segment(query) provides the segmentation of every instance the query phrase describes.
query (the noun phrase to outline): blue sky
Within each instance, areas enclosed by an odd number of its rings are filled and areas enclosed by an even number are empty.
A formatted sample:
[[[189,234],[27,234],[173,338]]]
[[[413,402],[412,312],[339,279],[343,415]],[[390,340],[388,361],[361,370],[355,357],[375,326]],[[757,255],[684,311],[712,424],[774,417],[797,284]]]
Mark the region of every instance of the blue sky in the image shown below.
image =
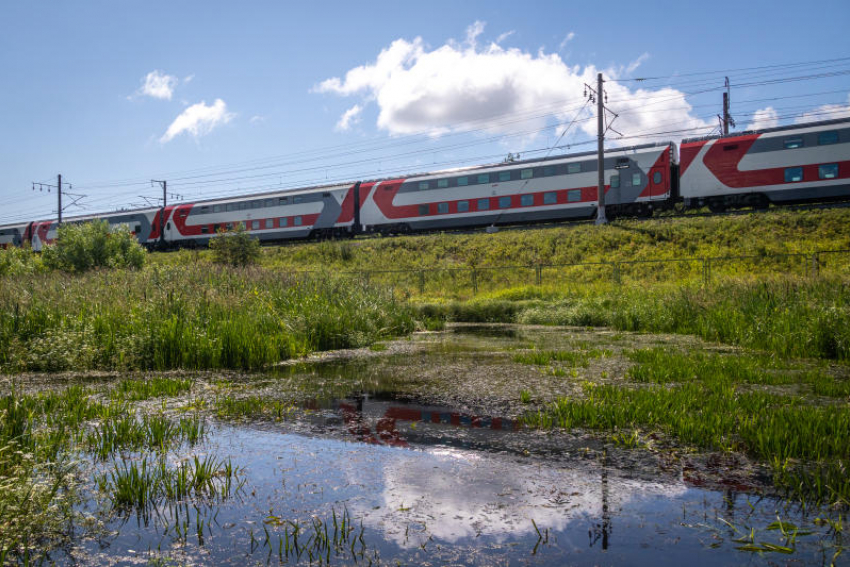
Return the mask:
[[[66,215],[126,207],[158,194],[148,180],[163,179],[187,200],[497,161],[512,151],[528,156],[589,149],[595,124],[591,108],[583,108],[582,84],[600,70],[609,78],[609,107],[622,115],[612,126],[625,137],[610,144],[621,145],[707,133],[716,125],[724,74],[732,79],[732,110],[740,129],[847,115],[850,102],[850,58],[850,19],[846,2],[606,2],[447,2],[154,2],[150,1],[28,2],[9,0],[0,5],[0,223],[55,216],[55,196],[31,190],[32,181],[53,181],[59,172],[75,193],[84,193],[86,209],[68,208]],[[551,146],[573,143],[573,148],[551,150]],[[628,79],[660,77],[643,83]]]

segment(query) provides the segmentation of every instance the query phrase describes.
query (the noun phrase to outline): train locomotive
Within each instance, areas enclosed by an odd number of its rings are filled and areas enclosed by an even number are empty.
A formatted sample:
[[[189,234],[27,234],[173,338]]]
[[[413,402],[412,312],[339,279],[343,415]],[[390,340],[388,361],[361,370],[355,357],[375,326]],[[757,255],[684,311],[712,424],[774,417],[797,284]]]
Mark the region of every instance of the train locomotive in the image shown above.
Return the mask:
[[[341,238],[364,234],[397,234],[506,225],[542,223],[593,218],[598,212],[596,151],[406,176],[194,202],[172,206],[75,217],[66,220],[71,223],[105,218],[111,225],[128,227],[145,246],[204,247],[219,230],[231,229],[240,224],[264,243],[313,238]],[[773,204],[850,199],[850,118],[751,131],[727,136],[684,139],[679,146],[671,141],[607,150],[604,155],[605,202],[607,217],[647,216],[680,203],[687,208],[708,206],[713,212],[738,207],[764,208]],[[30,244],[36,251],[55,240],[57,221],[39,220],[0,226],[0,247]]]

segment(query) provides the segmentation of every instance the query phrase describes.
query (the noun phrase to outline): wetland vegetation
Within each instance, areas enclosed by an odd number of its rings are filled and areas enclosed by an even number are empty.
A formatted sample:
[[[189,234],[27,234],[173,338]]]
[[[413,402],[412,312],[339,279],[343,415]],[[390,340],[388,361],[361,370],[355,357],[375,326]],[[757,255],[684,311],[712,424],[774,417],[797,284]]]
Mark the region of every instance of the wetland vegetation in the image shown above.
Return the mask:
[[[0,563],[99,563],[140,557],[159,564],[262,561],[339,563],[517,561],[558,564],[580,548],[582,564],[610,557],[647,563],[682,560],[694,552],[716,553],[716,562],[769,561],[780,553],[823,565],[844,560],[844,524],[850,505],[848,432],[850,428],[850,255],[823,256],[813,270],[810,256],[773,258],[772,253],[815,252],[826,237],[832,249],[850,248],[844,209],[706,219],[623,221],[601,230],[584,226],[487,235],[438,235],[323,243],[262,249],[256,267],[222,267],[204,251],[149,255],[138,268],[53,269],[30,251],[0,251]],[[742,244],[754,258],[715,263],[710,274],[671,263],[611,267],[611,262],[660,257],[728,255]],[[612,520],[655,550],[610,544]],[[606,265],[536,270],[533,265],[598,261],[605,253]],[[675,547],[645,527],[656,522],[679,539]],[[530,265],[502,273],[488,268],[512,263]],[[422,276],[425,265],[442,269]]]

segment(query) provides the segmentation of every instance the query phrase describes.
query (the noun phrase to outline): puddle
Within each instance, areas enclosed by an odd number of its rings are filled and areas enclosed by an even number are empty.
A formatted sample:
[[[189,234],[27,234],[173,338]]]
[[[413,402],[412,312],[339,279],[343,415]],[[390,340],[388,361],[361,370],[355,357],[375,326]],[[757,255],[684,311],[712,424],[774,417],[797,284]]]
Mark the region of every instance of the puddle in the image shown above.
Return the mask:
[[[837,543],[824,527],[815,525],[816,510],[803,511],[737,482],[725,489],[704,488],[683,466],[665,466],[665,455],[617,448],[596,436],[526,430],[517,419],[516,407],[506,405],[497,392],[480,391],[469,397],[461,384],[445,395],[431,395],[447,382],[479,373],[498,385],[500,373],[540,372],[507,363],[513,348],[564,343],[564,331],[476,326],[394,342],[376,356],[318,360],[286,366],[263,376],[231,377],[234,396],[249,395],[281,399],[287,408],[280,415],[221,420],[207,410],[208,433],[203,443],[168,454],[170,463],[194,454],[229,459],[241,470],[242,489],[224,501],[162,504],[145,514],[132,512],[107,518],[104,535],[83,538],[50,558],[61,564],[192,564],[215,565],[277,564],[534,565],[830,564]],[[794,548],[793,553],[740,551],[753,527],[753,542]],[[807,528],[791,545],[779,530],[767,528],[778,519]],[[289,548],[293,523],[302,528],[300,554]],[[353,527],[343,541],[332,534],[344,515]],[[330,545],[311,548],[308,538],[320,537],[328,528]],[[628,348],[641,337],[616,338]],[[596,334],[568,340],[604,341]],[[92,500],[87,511],[96,515],[100,509]],[[173,412],[184,400],[168,405]]]

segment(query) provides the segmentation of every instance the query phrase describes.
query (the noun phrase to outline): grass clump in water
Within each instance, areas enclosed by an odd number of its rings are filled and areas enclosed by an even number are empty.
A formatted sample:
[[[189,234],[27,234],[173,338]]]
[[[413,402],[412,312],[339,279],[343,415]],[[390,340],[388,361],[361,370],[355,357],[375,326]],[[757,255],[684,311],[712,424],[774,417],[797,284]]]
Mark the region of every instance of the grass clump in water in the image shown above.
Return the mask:
[[[240,473],[230,460],[222,460],[210,455],[202,459],[196,455],[172,468],[168,467],[164,459],[150,460],[145,456],[138,460],[122,460],[113,464],[112,470],[98,477],[97,483],[101,490],[107,493],[115,509],[123,509],[134,508],[140,511],[146,511],[159,501],[177,502],[191,497],[225,499],[241,489]]]

